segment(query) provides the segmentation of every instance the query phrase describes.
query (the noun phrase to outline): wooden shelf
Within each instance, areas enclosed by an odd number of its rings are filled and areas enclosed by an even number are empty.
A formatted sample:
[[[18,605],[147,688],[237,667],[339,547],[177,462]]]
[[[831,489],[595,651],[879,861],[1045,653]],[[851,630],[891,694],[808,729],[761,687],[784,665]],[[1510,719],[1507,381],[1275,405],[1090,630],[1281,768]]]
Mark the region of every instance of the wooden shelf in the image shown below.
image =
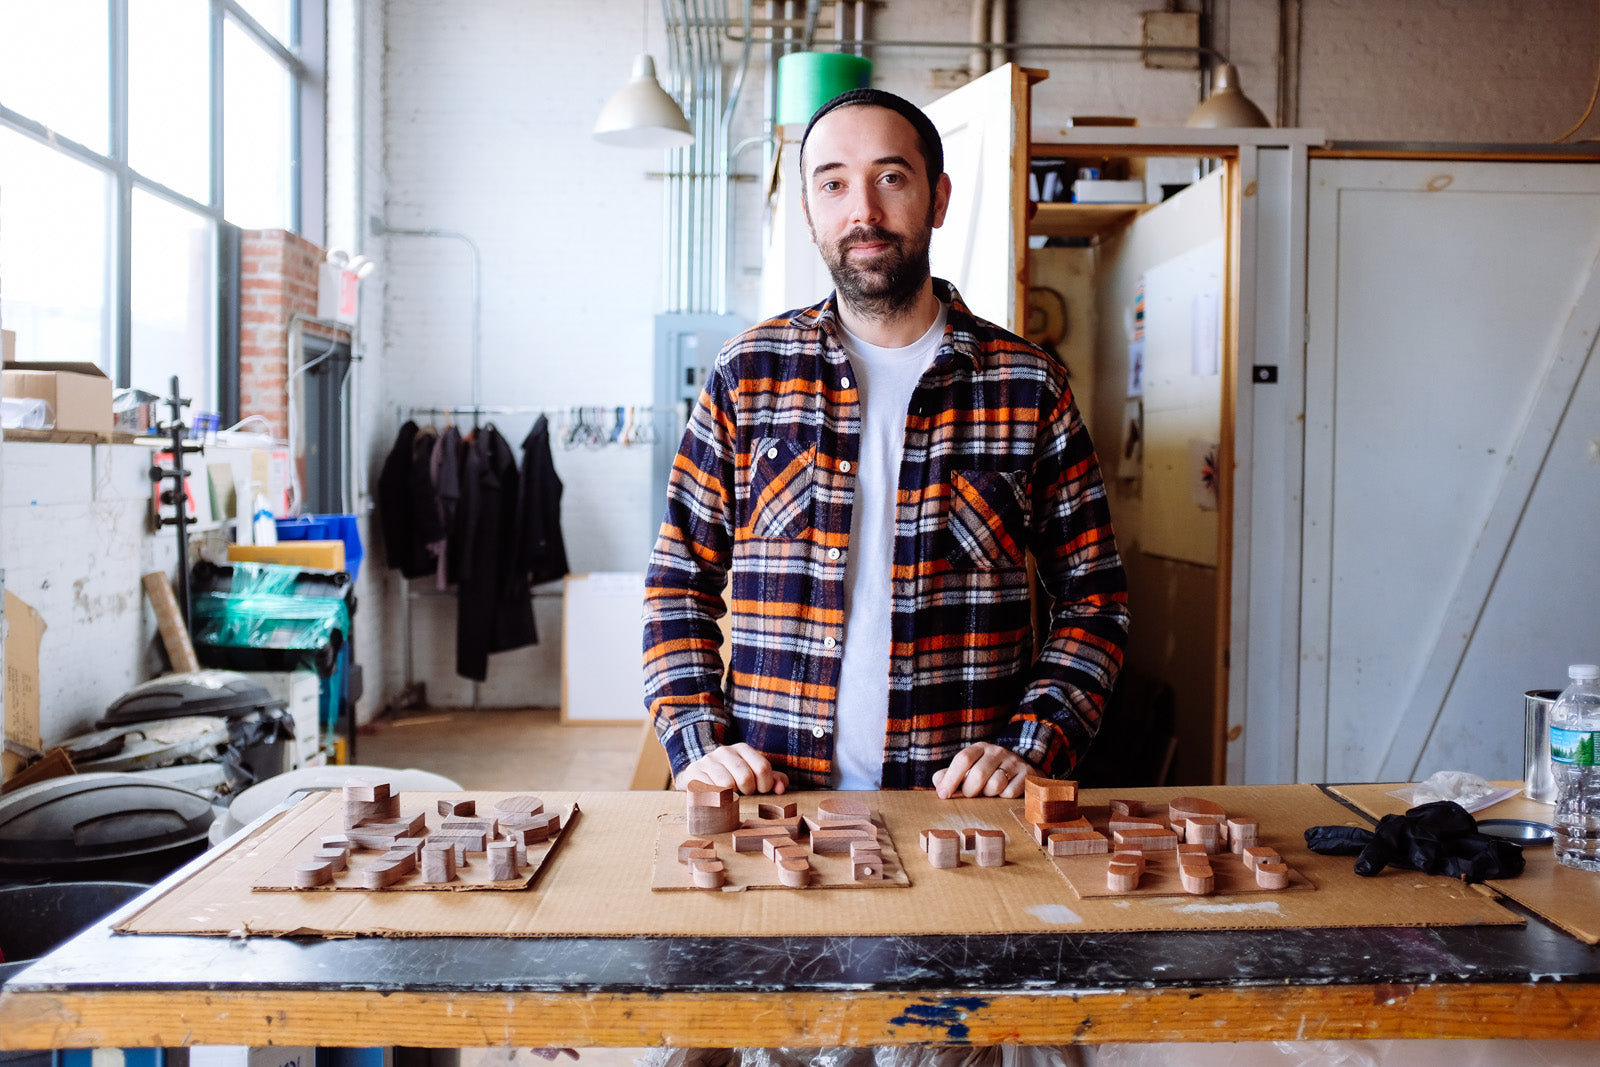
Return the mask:
[[[1101,238],[1118,232],[1153,205],[1145,204],[1038,203],[1036,212],[1029,225],[1029,234],[1058,237]]]

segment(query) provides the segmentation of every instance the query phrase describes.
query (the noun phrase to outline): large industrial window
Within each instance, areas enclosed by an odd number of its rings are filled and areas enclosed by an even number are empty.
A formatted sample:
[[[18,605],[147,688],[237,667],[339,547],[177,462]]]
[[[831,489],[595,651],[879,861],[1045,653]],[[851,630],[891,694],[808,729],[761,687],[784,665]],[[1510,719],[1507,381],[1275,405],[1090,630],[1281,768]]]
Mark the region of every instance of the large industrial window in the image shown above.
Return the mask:
[[[323,124],[324,0],[0,0],[0,324],[16,333],[17,359],[88,361],[103,367],[117,384],[164,395],[174,374],[198,411],[215,411],[231,422],[238,406],[233,316],[220,312],[233,289],[237,229],[281,228],[319,239],[323,176],[319,167],[302,167],[307,138],[320,137]]]

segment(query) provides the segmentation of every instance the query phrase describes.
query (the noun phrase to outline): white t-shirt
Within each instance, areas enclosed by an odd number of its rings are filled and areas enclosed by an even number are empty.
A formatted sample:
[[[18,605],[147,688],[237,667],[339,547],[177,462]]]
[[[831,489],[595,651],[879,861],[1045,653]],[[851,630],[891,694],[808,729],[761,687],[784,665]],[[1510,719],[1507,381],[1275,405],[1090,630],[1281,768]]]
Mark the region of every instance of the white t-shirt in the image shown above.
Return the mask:
[[[832,785],[839,789],[873,790],[881,786],[889,694],[893,553],[896,530],[896,507],[908,409],[913,393],[939,348],[946,325],[948,306],[942,303],[935,321],[921,338],[902,349],[875,347],[843,329],[844,345],[861,406],[861,432],[854,501],[845,572],[845,627],[838,696]]]

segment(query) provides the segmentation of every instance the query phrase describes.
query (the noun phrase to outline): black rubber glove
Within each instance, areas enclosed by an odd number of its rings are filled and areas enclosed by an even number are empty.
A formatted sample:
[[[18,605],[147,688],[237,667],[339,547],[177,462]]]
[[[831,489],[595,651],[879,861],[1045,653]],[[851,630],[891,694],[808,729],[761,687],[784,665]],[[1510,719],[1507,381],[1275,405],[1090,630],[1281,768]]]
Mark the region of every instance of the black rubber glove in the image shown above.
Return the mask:
[[[1412,808],[1403,815],[1385,815],[1373,832],[1342,826],[1312,827],[1305,832],[1308,848],[1323,854],[1346,855],[1359,853],[1354,871],[1362,876],[1374,876],[1387,866],[1461,878],[1469,882],[1518,876],[1525,866],[1521,845],[1477,832],[1474,818],[1454,801],[1441,801]]]

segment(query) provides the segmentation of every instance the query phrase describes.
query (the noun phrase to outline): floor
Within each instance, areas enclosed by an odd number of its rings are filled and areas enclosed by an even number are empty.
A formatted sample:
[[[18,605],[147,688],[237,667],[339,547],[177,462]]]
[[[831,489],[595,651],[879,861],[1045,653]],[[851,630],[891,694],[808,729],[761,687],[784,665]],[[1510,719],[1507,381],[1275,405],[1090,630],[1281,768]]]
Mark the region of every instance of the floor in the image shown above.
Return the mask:
[[[364,765],[425,770],[448,777],[468,790],[626,790],[630,784],[643,724],[620,726],[562,726],[557,709],[465,709],[417,709],[394,713],[362,728],[356,742],[356,760]],[[490,1048],[460,1050],[460,1067],[546,1067],[548,1050]],[[636,1059],[653,1050],[641,1048],[576,1049],[580,1063],[589,1067],[632,1067]],[[572,1063],[564,1052],[553,1063]]]
[[[416,709],[392,714],[360,729],[354,763],[400,769],[413,768],[444,775],[470,790],[624,790],[629,788],[643,724],[619,726],[561,725],[557,709],[464,709]]]

